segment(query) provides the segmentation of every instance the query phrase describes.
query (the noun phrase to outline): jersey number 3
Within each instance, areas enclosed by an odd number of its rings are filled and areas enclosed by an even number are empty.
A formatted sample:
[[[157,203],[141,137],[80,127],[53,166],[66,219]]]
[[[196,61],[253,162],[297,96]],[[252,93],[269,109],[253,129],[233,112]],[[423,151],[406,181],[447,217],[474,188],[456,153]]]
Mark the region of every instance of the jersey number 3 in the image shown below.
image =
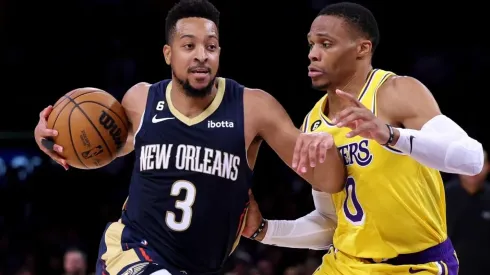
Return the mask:
[[[365,213],[362,207],[357,198],[356,185],[354,178],[348,177],[345,185],[346,197],[343,204],[343,211],[347,220],[356,226],[364,224],[365,220]],[[353,214],[350,208],[353,208],[354,212]]]
[[[167,226],[171,229],[175,231],[184,231],[188,229],[190,225],[193,213],[192,207],[195,201],[196,193],[196,188],[191,182],[183,180],[179,180],[174,183],[171,188],[170,195],[175,197],[180,195],[183,189],[186,193],[185,194],[184,200],[177,200],[175,204],[175,208],[182,210],[182,216],[180,221],[177,220],[174,212],[168,211],[167,210],[165,219]]]

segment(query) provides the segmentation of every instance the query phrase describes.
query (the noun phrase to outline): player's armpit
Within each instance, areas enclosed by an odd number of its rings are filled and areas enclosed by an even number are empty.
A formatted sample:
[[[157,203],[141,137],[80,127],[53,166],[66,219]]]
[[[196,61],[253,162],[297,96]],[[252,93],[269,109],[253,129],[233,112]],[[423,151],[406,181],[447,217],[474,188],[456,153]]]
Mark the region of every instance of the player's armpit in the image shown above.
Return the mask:
[[[256,90],[248,89],[245,95],[246,118],[252,125],[257,135],[261,136],[288,166],[292,167],[293,158],[296,142],[302,133],[294,125],[289,116],[277,100],[267,93],[261,90]],[[345,182],[345,166],[336,147],[333,146],[326,151],[325,160],[323,163],[317,163],[316,167],[307,166],[307,172],[298,174],[313,186],[325,192],[332,193],[338,192],[342,189]]]
[[[124,156],[130,153],[134,150],[134,137],[140,126],[146,105],[147,97],[150,84],[145,82],[140,82],[131,87],[125,94],[123,98],[121,103],[125,111],[128,118],[129,123],[129,127],[128,136],[126,143],[122,150],[119,152],[118,157]]]

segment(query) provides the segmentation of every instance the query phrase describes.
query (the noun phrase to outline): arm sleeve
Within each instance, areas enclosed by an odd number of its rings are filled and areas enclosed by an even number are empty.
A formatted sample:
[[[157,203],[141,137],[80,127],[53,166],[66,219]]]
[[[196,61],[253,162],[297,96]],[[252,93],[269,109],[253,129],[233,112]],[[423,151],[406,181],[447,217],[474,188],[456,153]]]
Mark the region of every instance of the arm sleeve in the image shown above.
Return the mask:
[[[295,220],[268,220],[268,229],[262,243],[266,244],[292,248],[303,248],[315,250],[323,250],[332,244],[333,236],[337,223],[337,218],[332,199],[330,194],[312,190],[315,210],[307,215]]]
[[[483,168],[484,156],[482,144],[468,136],[466,132],[458,125],[454,121],[443,115],[438,115],[426,123],[419,132],[419,130],[397,128],[400,133],[400,137],[394,147],[404,153],[409,155],[422,164],[441,171],[449,173],[469,175],[475,175],[481,172]]]

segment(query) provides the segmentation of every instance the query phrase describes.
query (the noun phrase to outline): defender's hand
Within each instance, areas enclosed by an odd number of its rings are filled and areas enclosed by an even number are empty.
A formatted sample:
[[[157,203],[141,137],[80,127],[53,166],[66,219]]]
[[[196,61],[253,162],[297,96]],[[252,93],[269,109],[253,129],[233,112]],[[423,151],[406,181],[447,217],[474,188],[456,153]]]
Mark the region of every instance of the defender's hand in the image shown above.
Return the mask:
[[[347,102],[350,106],[339,113],[332,121],[338,127],[349,127],[352,131],[347,134],[346,137],[350,138],[358,135],[365,138],[374,140],[381,144],[385,144],[389,140],[390,134],[389,130],[385,123],[375,116],[372,111],[366,108],[363,104],[350,94],[347,93],[340,90],[336,90],[336,94],[341,98]]]
[[[61,157],[58,153],[62,153],[63,149],[60,145],[56,144],[50,140],[50,138],[58,135],[58,131],[51,129],[47,129],[47,120],[53,108],[52,106],[49,106],[43,110],[40,114],[40,118],[38,123],[35,129],[34,134],[36,142],[41,150],[49,156],[55,161],[62,166],[67,170],[69,166],[67,165],[66,160]]]
[[[263,218],[257,203],[255,200],[253,195],[251,191],[249,191],[249,198],[250,202],[249,207],[247,213],[245,226],[242,232],[242,236],[249,238],[254,234],[259,227],[261,223]],[[267,230],[267,225],[262,232],[255,238],[255,240],[260,241],[262,240],[265,235],[265,233]]]
[[[318,162],[322,163],[325,161],[327,150],[333,147],[334,145],[333,137],[329,134],[324,132],[318,132],[316,133],[303,133],[298,137],[294,151],[292,163],[292,168],[296,170],[299,173],[303,174],[307,172],[307,166],[315,167]]]

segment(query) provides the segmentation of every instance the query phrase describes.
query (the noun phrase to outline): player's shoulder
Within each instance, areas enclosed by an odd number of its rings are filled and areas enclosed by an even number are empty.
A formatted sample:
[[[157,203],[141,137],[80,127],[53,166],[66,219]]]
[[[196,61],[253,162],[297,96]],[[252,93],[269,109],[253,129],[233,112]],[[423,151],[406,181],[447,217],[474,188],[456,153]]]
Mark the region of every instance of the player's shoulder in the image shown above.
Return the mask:
[[[146,102],[146,100],[148,93],[151,84],[146,82],[139,82],[128,89],[124,96],[122,100],[122,103],[123,107],[131,106],[131,105],[139,103],[141,101]]]
[[[148,98],[148,92],[151,86],[151,84],[147,82],[139,82],[128,89],[123,98],[121,104],[125,110],[128,117],[132,123],[138,121],[143,113],[146,106],[147,96]]]
[[[145,93],[147,93],[151,85],[153,85],[147,82],[140,82],[138,83],[137,83],[128,89],[126,93],[125,92],[125,97],[130,97],[139,96]]]
[[[249,106],[257,110],[261,107],[265,107],[277,104],[278,102],[271,94],[264,90],[259,88],[253,88],[244,86],[244,97],[245,107]]]
[[[408,106],[406,102],[411,102],[415,104],[420,101],[430,101],[434,99],[429,89],[420,81],[414,77],[398,75],[391,75],[378,89],[377,94],[378,106],[383,106],[383,108],[392,109],[399,109],[400,106]]]
[[[379,88],[378,94],[384,94],[402,96],[410,96],[417,92],[424,91],[428,91],[425,85],[415,77],[402,75],[390,74],[386,80]]]

